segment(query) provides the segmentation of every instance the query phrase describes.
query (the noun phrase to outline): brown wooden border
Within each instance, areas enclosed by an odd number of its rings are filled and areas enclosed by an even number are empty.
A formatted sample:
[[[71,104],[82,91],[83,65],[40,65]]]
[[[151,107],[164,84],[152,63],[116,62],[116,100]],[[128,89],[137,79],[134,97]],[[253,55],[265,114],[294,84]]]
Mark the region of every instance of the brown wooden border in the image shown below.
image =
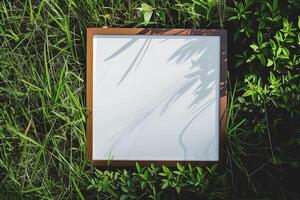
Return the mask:
[[[191,164],[205,166],[215,163],[224,164],[224,145],[226,121],[227,92],[227,82],[226,78],[227,66],[227,30],[211,29],[173,29],[151,28],[87,28],[87,52],[86,59],[87,57],[86,86],[87,121],[86,127],[87,137],[87,157],[92,163],[92,165],[99,166],[134,166],[136,162],[142,165],[147,165],[153,163],[159,165],[176,166],[177,162],[184,164],[190,163]],[[92,113],[93,97],[93,80],[92,82],[93,74],[93,35],[188,35],[211,36],[220,36],[220,92],[219,115],[220,119],[219,134],[219,161],[190,161],[186,160],[182,161],[165,161],[161,160],[153,161],[125,160],[107,161],[109,160],[92,160],[92,150],[93,144],[92,135],[93,117]]]

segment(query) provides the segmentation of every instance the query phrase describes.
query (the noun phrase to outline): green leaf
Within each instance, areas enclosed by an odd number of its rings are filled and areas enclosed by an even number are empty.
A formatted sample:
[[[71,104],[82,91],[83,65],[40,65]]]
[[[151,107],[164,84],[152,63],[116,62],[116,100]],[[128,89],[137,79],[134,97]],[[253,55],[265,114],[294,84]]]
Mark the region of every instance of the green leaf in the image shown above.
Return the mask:
[[[232,21],[237,19],[237,16],[233,16],[229,18],[228,21]]]
[[[184,167],[178,162],[177,163],[177,167],[181,173],[182,172],[184,171]]]
[[[160,172],[162,173],[158,173],[158,175],[163,176],[168,176],[166,175],[168,174],[164,173]]]
[[[286,55],[282,55],[282,54],[278,56],[278,58],[285,59],[289,59],[289,56]]]
[[[260,21],[259,24],[259,29],[262,29],[266,27],[266,25],[265,21]]]
[[[145,180],[147,180],[147,176],[144,174],[140,174],[140,177]]]
[[[275,38],[278,42],[282,42],[283,41],[283,37],[282,33],[278,31],[279,32],[276,32]]]
[[[21,79],[20,81],[24,83],[30,87],[33,91],[43,91],[43,89],[25,80]]]
[[[142,3],[141,6],[141,10],[143,14],[145,24],[147,25],[149,23],[153,13],[154,8],[151,6],[145,3]]]
[[[273,11],[276,11],[278,7],[278,0],[273,0]]]
[[[122,186],[121,185],[121,189],[124,193],[128,193],[129,191],[126,187]]]
[[[276,80],[276,78],[274,74],[272,73],[274,72],[270,72],[270,83],[273,84]]]
[[[150,21],[151,17],[153,13],[153,11],[147,11],[143,13],[144,19],[145,24],[146,22],[146,26]]]
[[[169,184],[167,183],[169,182],[166,182],[162,185],[161,189],[163,189],[167,188]]]
[[[281,54],[282,50],[282,48],[280,46],[276,52],[276,56],[279,56]]]
[[[156,14],[163,23],[165,23],[166,22],[165,17],[165,12],[161,10],[157,10],[159,11],[156,11]]]
[[[76,182],[72,177],[72,182],[74,186],[77,193],[81,200],[84,200],[85,198],[84,199],[83,195],[78,187],[78,183],[76,183]]]
[[[122,196],[121,194],[120,200],[124,200],[127,199],[127,195],[123,194]]]
[[[257,37],[258,45],[261,46],[263,41],[263,36],[261,32],[259,30],[257,33]]]
[[[150,186],[152,190],[154,196],[156,196],[156,188],[154,186]]]
[[[139,174],[141,171],[141,169],[139,164],[138,163],[137,161],[136,164],[136,168]]]
[[[252,61],[256,58],[256,55],[252,54],[246,61],[248,63]]]
[[[267,47],[268,43],[269,42],[265,42],[261,44],[260,48],[264,48]]]
[[[118,196],[111,187],[107,187],[106,186],[105,191],[109,192],[112,196],[116,198],[117,196],[118,198]]]
[[[181,187],[180,186],[176,186],[175,188],[178,195],[180,193],[181,189]]]
[[[169,168],[168,168],[164,166],[162,166],[163,171],[167,174],[170,174],[170,172]]]
[[[287,48],[283,48],[283,54],[288,57],[289,57],[290,54],[288,49]]]
[[[173,171],[173,173],[179,175],[183,173],[180,171]]]
[[[273,61],[269,59],[267,61],[267,65],[268,67],[273,65]]]
[[[197,169],[198,173],[198,174],[202,176],[203,174],[203,169],[200,167],[195,168]]]
[[[264,55],[262,54],[258,56],[260,57],[259,58],[263,66],[267,65],[266,64],[266,59]]]
[[[255,51],[253,52],[258,52],[256,51],[260,48],[255,44],[251,44],[250,47]]]
[[[142,190],[145,188],[146,184],[146,182],[142,182],[141,185]]]
[[[145,11],[150,11],[154,9],[151,5],[144,3],[142,3],[141,6],[144,12]]]
[[[244,97],[251,96],[254,92],[251,90],[247,90],[242,96]]]
[[[42,147],[39,143],[34,140],[26,135],[26,134],[21,133],[20,131],[13,127],[9,125],[7,126],[8,130],[9,130],[14,133],[18,135],[22,138],[25,139],[25,140],[30,142],[34,144],[39,147]]]

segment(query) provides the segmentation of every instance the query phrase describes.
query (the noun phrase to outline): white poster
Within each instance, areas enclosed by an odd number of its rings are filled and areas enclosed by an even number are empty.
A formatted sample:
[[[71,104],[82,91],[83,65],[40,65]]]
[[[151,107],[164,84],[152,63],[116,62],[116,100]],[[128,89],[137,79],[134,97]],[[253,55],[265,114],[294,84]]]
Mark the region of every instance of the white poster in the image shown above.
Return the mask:
[[[185,36],[163,35],[93,35],[93,59],[92,63],[93,69],[92,126],[92,160],[151,161],[219,161],[219,128],[220,118],[219,114],[220,84],[220,36]]]

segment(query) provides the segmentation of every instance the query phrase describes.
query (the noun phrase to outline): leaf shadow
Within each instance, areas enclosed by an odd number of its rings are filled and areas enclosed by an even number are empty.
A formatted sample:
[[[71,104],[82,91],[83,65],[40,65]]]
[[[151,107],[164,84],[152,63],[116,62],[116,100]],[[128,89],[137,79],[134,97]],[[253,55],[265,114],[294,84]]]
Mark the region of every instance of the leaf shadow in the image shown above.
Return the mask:
[[[192,40],[184,45],[180,48],[174,52],[168,60],[173,61],[177,63],[183,63],[187,61],[191,61],[191,67],[189,68],[189,72],[185,75],[185,79],[181,82],[179,86],[169,98],[166,102],[161,111],[160,115],[163,115],[176,101],[189,92],[193,92],[192,93],[194,97],[192,101],[187,108],[192,110],[194,114],[195,113],[191,120],[190,119],[180,133],[178,141],[183,150],[184,154],[184,159],[187,159],[187,149],[186,145],[183,140],[184,135],[188,129],[191,125],[205,109],[209,104],[213,102],[213,99],[204,104],[200,106],[201,102],[209,95],[213,88],[215,84],[215,75],[216,71],[213,66],[213,58],[211,55],[215,49],[207,48],[209,45],[209,41],[201,40],[203,41]],[[204,56],[207,59],[203,59]]]
[[[191,91],[194,98],[189,104],[187,108],[192,111],[193,115],[180,132],[178,138],[178,142],[182,149],[184,154],[184,159],[186,159],[188,155],[188,150],[183,138],[189,128],[206,108],[212,103],[214,99],[210,99],[201,106],[202,101],[210,94],[215,84],[215,75],[216,71],[213,64],[214,58],[212,56],[214,49],[208,48],[209,44],[209,41],[201,40],[202,41],[195,40],[191,40],[180,47],[168,58],[168,62],[174,62],[178,64],[187,63],[191,65],[187,73],[184,77],[184,80],[178,84],[179,86],[165,97],[158,104],[151,108],[144,110],[123,129],[108,140],[110,141],[116,139],[113,143],[113,148],[114,148],[127,137],[156,110],[160,107],[160,116],[167,112],[168,109],[171,109],[172,105],[184,95]],[[130,73],[134,67],[137,69],[146,53],[151,43],[151,39],[147,38],[137,54],[118,83],[118,87],[123,82]],[[117,51],[106,59],[107,60],[117,56],[128,48],[134,44],[137,40],[133,39],[123,46]]]

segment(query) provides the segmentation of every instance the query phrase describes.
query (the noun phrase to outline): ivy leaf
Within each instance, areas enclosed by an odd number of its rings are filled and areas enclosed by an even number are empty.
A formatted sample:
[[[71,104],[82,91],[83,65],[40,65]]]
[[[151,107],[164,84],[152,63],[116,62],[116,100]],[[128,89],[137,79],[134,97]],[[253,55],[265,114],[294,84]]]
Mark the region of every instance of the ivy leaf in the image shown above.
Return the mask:
[[[149,23],[153,13],[154,8],[151,6],[145,3],[142,3],[141,6],[141,10],[143,13],[144,21],[146,25]]]
[[[144,21],[147,25],[150,21],[151,17],[153,13],[153,11],[148,11],[144,12],[143,16],[144,14]]]

